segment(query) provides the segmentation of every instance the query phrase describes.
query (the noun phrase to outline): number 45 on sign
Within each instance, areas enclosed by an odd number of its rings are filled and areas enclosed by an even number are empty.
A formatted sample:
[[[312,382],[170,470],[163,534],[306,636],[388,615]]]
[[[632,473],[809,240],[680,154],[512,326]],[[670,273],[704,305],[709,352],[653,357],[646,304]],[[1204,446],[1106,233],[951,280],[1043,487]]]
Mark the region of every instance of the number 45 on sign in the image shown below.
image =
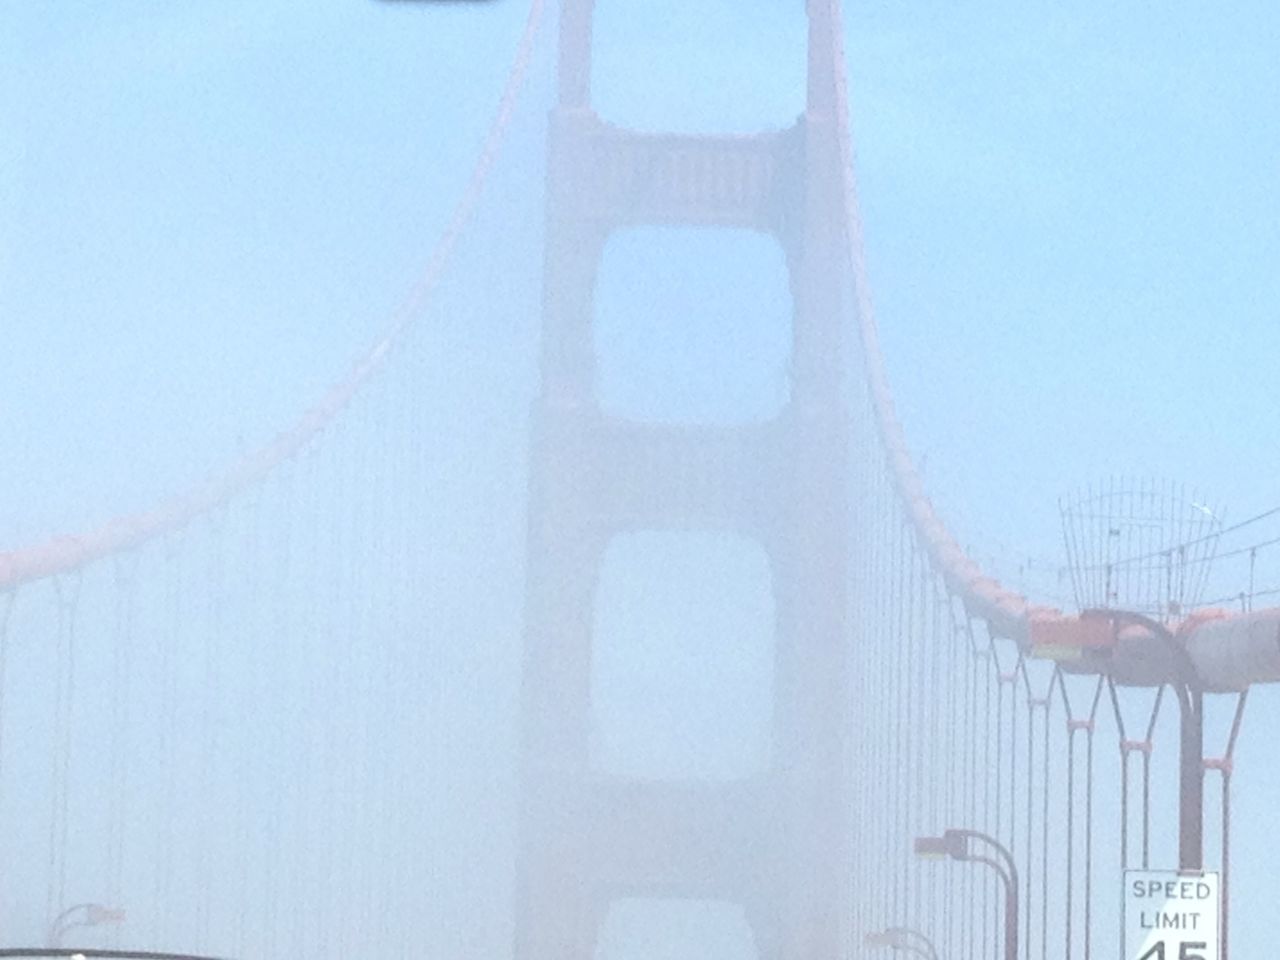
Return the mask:
[[[1124,902],[1125,960],[1219,960],[1219,917],[1220,907],[1219,878],[1217,873],[1183,873],[1172,871],[1131,870],[1124,873]]]
[[[1207,944],[1203,942],[1182,941],[1178,945],[1178,960],[1206,960],[1206,955],[1203,951],[1207,949]],[[1140,960],[1166,960],[1166,941],[1160,940],[1143,953]]]

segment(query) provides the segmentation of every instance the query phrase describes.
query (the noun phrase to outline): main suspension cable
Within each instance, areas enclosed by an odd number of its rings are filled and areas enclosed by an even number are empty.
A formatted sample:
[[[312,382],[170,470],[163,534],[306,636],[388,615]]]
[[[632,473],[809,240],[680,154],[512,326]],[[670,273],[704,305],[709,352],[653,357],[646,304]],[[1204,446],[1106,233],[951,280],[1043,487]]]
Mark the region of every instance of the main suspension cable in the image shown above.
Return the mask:
[[[222,473],[179,496],[166,500],[149,512],[118,517],[89,532],[73,536],[59,536],[31,547],[0,553],[0,590],[73,572],[104,557],[132,549],[180,529],[235,498],[264,479],[308,447],[318,435],[345,412],[356,395],[383,367],[407,334],[424,305],[439,284],[463,233],[473,218],[508,130],[528,73],[547,0],[533,0],[498,105],[466,185],[428,259],[424,271],[392,315],[388,331],[361,358],[346,377],[332,387],[291,426],[271,440],[237,460]]]

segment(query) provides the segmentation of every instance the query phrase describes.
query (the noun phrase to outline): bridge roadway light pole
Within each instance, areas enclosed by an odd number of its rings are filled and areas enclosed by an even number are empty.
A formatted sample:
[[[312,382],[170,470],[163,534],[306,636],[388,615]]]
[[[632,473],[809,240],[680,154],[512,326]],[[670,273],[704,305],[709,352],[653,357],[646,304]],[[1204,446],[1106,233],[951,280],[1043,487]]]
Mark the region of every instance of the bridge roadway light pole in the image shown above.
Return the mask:
[[[890,927],[881,932],[868,933],[864,939],[864,944],[869,947],[884,947],[909,953],[931,960],[940,960],[934,944],[922,933],[915,929],[903,927]]]
[[[1083,614],[1109,618],[1117,634],[1122,626],[1136,626],[1148,630],[1168,648],[1175,662],[1176,677],[1171,683],[1179,702],[1180,714],[1179,865],[1179,870],[1200,872],[1203,868],[1204,733],[1203,690],[1194,664],[1186,648],[1165,625],[1154,619],[1138,613],[1106,609],[1087,612]]]
[[[1017,960],[1019,920],[1019,884],[1017,867],[1012,855],[998,840],[982,832],[965,829],[948,829],[941,837],[916,837],[914,844],[915,853],[920,857],[934,859],[951,859],[982,864],[994,870],[1003,881],[1005,892],[1005,904],[1004,923],[1005,931],[1004,960]],[[1000,859],[970,852],[970,840],[976,840],[987,844]]]

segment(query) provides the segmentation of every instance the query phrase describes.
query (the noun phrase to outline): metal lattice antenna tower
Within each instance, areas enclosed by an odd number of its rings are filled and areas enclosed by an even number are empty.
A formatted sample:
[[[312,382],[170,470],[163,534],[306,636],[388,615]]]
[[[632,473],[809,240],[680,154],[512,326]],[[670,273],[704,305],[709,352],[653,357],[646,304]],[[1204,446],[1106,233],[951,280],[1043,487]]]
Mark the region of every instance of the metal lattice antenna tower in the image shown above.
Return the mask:
[[[1075,598],[1080,609],[1117,609],[1140,613],[1164,621],[1180,617],[1200,600],[1210,573],[1222,527],[1222,511],[1195,490],[1177,482],[1147,478],[1112,478],[1096,487],[1092,485],[1059,501],[1063,534]]]

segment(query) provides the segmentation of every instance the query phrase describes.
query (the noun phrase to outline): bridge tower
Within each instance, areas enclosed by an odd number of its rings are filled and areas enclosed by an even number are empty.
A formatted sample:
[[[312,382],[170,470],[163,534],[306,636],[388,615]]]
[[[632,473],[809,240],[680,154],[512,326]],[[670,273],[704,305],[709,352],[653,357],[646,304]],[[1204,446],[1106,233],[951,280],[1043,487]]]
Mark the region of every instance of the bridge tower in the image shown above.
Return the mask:
[[[760,958],[823,960],[842,955],[849,904],[851,786],[847,758],[848,439],[845,370],[842,176],[837,122],[836,14],[832,0],[809,0],[808,103],[792,128],[745,137],[638,133],[603,122],[592,110],[590,92],[593,0],[562,0],[558,99],[550,124],[541,393],[533,411],[522,733],[523,802],[518,871],[516,960],[590,960],[606,911],[616,897],[669,897],[731,901],[744,907]],[[604,549],[613,535],[642,529],[727,530],[757,539],[770,559],[776,613],[773,757],[765,772],[732,782],[627,780],[593,769],[590,754],[593,598]],[[652,224],[729,227],[770,232],[785,251],[794,306],[791,399],[777,418],[762,424],[703,426],[634,423],[605,415],[594,394],[593,290],[606,239],[616,228]]]

